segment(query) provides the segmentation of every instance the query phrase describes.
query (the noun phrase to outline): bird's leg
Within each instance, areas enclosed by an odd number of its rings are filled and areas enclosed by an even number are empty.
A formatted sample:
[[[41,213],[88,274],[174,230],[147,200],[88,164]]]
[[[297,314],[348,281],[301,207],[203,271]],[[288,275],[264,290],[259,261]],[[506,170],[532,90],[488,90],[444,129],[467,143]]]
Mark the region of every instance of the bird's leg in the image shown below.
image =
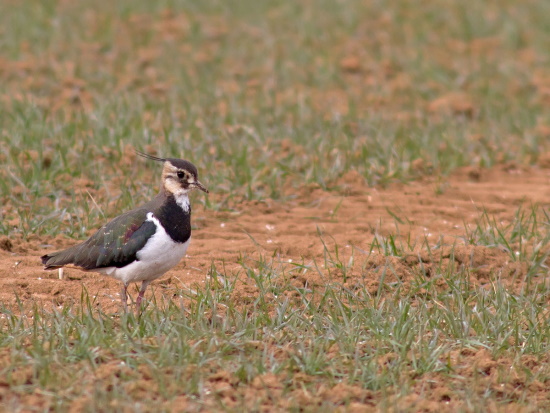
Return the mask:
[[[123,284],[120,295],[121,295],[121,300],[124,311],[125,312],[129,311],[128,310],[127,301],[127,287],[129,287],[125,284]]]
[[[141,289],[140,290],[138,296],[136,300],[136,312],[138,315],[141,307],[141,303],[144,296],[145,291],[147,287],[150,283],[150,281],[142,281]]]

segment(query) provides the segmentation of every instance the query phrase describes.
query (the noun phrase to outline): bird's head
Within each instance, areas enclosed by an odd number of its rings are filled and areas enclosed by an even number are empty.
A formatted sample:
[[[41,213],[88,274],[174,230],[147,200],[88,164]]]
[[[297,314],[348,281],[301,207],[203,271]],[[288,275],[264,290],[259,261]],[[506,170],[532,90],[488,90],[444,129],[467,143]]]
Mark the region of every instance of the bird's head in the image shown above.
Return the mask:
[[[157,161],[163,162],[162,180],[163,188],[166,193],[178,197],[185,194],[194,189],[198,189],[206,193],[209,193],[208,189],[198,180],[198,174],[197,169],[190,161],[174,158],[160,158],[139,152],[137,152],[140,156]]]

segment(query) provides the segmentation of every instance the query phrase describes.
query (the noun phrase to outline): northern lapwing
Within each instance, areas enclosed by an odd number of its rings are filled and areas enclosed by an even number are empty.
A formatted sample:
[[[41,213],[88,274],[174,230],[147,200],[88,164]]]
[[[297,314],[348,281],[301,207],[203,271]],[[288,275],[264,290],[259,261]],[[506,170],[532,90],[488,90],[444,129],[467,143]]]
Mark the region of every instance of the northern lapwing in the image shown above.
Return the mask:
[[[45,255],[41,257],[46,270],[56,269],[71,264],[84,270],[97,272],[108,275],[122,282],[121,299],[124,310],[127,311],[127,288],[131,282],[142,282],[136,302],[136,311],[139,312],[144,293],[148,285],[179,263],[185,255],[189,245],[191,236],[191,209],[188,194],[192,189],[199,189],[205,193],[209,192],[205,186],[199,182],[197,168],[189,161],[172,158],[160,158],[139,152],[140,156],[163,163],[162,180],[162,187],[158,195],[151,201],[114,219],[101,228],[86,241],[65,250]]]

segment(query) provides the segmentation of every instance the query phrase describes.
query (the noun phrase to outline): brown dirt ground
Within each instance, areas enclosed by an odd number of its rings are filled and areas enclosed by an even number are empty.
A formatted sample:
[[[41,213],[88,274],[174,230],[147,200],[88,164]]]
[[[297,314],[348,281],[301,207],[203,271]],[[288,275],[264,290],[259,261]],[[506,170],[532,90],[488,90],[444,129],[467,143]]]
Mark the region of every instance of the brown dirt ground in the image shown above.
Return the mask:
[[[508,254],[501,249],[464,245],[465,225],[474,225],[483,208],[500,222],[510,222],[520,204],[550,204],[550,170],[543,166],[531,168],[514,165],[503,165],[490,170],[463,168],[447,178],[426,177],[407,184],[393,184],[385,188],[365,188],[362,178],[351,172],[341,179],[336,190],[327,192],[315,185],[307,185],[287,193],[286,201],[252,201],[238,204],[232,212],[216,212],[195,208],[194,215],[195,230],[187,258],[152,286],[147,296],[169,297],[172,290],[178,287],[196,288],[205,282],[207,271],[213,262],[231,273],[242,267],[237,262],[242,255],[256,257],[260,254],[272,255],[277,249],[281,262],[323,260],[323,247],[317,228],[322,230],[330,249],[336,243],[347,261],[354,248],[357,265],[352,266],[346,281],[350,285],[361,283],[374,293],[378,288],[378,277],[368,277],[370,271],[390,260],[396,270],[386,282],[399,281],[406,286],[411,283],[420,260],[427,269],[436,264],[421,250],[404,258],[386,257],[375,252],[361,260],[362,251],[368,251],[376,233],[385,236],[397,233],[393,213],[406,222],[399,225],[399,231],[420,246],[426,238],[432,246],[439,242],[456,247],[452,256],[444,247],[440,258],[447,265],[469,264],[473,269],[470,281],[475,285],[486,286],[497,277],[510,289],[515,290],[524,282],[526,266],[511,261]],[[71,245],[74,241],[60,236],[55,238],[0,239],[0,301],[8,307],[16,305],[16,294],[28,304],[35,302],[48,306],[80,301],[83,284],[105,312],[119,311],[119,283],[105,276],[72,269],[65,270],[66,279],[59,280],[56,272],[43,272],[39,255]],[[444,387],[438,388],[436,376],[422,381],[422,386],[432,383],[434,400],[426,400],[412,397],[399,402],[420,411],[433,411],[444,408],[449,399]],[[507,360],[494,359],[487,351],[462,350],[453,355],[468,365],[482,365],[489,369],[496,369]],[[336,393],[327,391],[327,395],[346,394],[357,409],[376,405],[361,388],[341,384],[345,389]],[[233,298],[241,305],[247,305],[256,292],[254,284],[244,279],[237,284]],[[314,272],[308,272],[292,282],[321,286],[328,281]],[[533,400],[548,400],[548,388],[542,384],[538,387],[531,383]],[[274,391],[269,383],[278,381],[271,377],[261,377],[255,380],[257,390]],[[331,281],[344,282],[339,273],[332,271]],[[222,379],[213,381],[213,387],[227,382]],[[525,359],[526,366],[537,361]],[[307,399],[313,395],[295,395]],[[315,397],[323,398],[322,391]]]
[[[317,230],[321,231],[331,253],[335,242],[346,263],[354,248],[357,266],[348,273],[348,282],[358,281],[366,283],[369,290],[378,288],[377,281],[365,279],[360,265],[374,268],[391,259],[400,282],[405,285],[412,280],[412,268],[421,261],[429,266],[433,260],[420,248],[425,239],[432,245],[444,244],[441,260],[453,259],[459,264],[465,263],[475,268],[471,281],[476,285],[488,284],[490,274],[498,274],[501,281],[511,287],[522,282],[522,266],[511,261],[507,252],[497,248],[464,245],[465,225],[473,228],[483,209],[503,224],[510,222],[520,205],[550,204],[550,169],[506,165],[490,170],[464,168],[447,178],[427,178],[405,184],[393,184],[386,188],[369,188],[364,186],[362,178],[352,172],[343,177],[335,191],[327,192],[314,184],[290,191],[284,203],[270,200],[241,202],[232,212],[214,212],[195,208],[193,219],[195,228],[188,256],[178,266],[152,285],[158,284],[155,293],[159,294],[170,285],[189,288],[204,283],[207,270],[213,263],[226,269],[230,273],[242,268],[237,259],[244,255],[257,258],[259,253],[270,256],[276,251],[281,262],[322,261],[324,250]],[[0,300],[5,306],[15,305],[15,294],[27,300],[61,305],[68,300],[80,300],[83,285],[97,297],[98,303],[106,312],[118,310],[119,283],[105,276],[84,272],[74,268],[65,269],[65,280],[59,280],[57,271],[43,271],[39,257],[45,253],[71,246],[75,241],[63,236],[42,238],[31,236],[27,241],[15,237],[0,239]],[[384,238],[398,233],[416,245],[415,252],[403,258],[386,257],[376,252],[367,254],[377,233]],[[316,272],[307,272],[303,281],[315,286],[325,282]],[[236,287],[245,295],[251,292],[245,284]],[[392,213],[403,221],[398,227]],[[454,258],[448,253],[454,244]]]

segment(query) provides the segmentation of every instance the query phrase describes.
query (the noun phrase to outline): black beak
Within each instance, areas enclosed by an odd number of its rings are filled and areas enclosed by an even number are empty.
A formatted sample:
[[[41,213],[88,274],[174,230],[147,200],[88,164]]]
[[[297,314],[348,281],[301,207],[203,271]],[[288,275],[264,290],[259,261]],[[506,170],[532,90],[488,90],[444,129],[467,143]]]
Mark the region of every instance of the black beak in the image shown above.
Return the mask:
[[[209,193],[209,191],[203,184],[198,181],[196,181],[191,184],[192,186],[197,188],[206,193]]]

